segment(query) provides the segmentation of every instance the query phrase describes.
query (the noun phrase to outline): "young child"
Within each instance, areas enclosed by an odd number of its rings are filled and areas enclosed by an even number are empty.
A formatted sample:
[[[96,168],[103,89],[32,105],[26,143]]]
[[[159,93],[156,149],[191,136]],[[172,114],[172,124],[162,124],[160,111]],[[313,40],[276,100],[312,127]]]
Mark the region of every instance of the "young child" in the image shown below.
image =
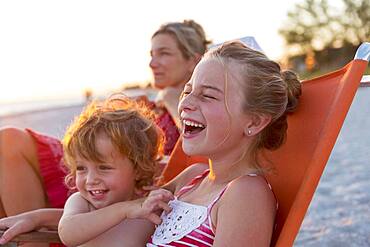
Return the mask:
[[[154,123],[154,119],[150,111],[137,103],[126,98],[118,97],[112,97],[102,104],[96,103],[90,104],[68,129],[63,141],[65,159],[69,169],[69,173],[66,178],[66,183],[79,191],[69,197],[64,208],[64,212],[59,223],[58,230],[62,242],[68,246],[143,246],[148,236],[154,230],[152,223],[159,223],[159,216],[153,212],[161,209],[170,210],[166,202],[172,198],[172,194],[164,190],[159,190],[150,194],[146,201],[141,200],[133,201],[143,196],[143,187],[153,185],[157,167],[157,161],[162,143],[161,133]]]
[[[295,74],[289,71],[282,72],[278,64],[270,60],[263,54],[247,47],[239,42],[229,42],[213,50],[209,51],[197,66],[191,79],[185,86],[179,109],[183,127],[183,151],[189,155],[201,155],[209,157],[209,164],[196,164],[189,167],[164,187],[173,192],[176,199],[169,203],[173,210],[168,214],[162,214],[162,222],[156,229],[147,247],[166,246],[269,246],[273,230],[277,203],[270,186],[263,177],[264,168],[260,159],[262,150],[271,150],[280,147],[286,137],[287,121],[287,113],[293,111],[297,104],[297,100],[301,92],[300,84]]]

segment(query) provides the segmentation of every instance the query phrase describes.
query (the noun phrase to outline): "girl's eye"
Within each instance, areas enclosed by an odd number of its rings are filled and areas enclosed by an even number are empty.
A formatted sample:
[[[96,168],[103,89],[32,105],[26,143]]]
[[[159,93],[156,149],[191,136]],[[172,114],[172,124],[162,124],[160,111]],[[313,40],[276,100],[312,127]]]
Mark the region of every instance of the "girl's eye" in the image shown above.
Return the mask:
[[[190,91],[183,91],[180,98],[183,98],[190,94]]]
[[[204,94],[203,95],[204,98],[212,99],[216,99],[216,98],[210,95]]]

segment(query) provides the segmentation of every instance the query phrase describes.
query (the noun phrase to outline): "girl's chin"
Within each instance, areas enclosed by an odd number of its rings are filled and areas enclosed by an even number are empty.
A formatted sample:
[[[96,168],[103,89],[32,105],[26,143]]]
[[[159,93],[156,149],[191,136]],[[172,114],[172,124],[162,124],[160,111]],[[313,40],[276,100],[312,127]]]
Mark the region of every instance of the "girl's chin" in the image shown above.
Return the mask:
[[[183,143],[182,147],[185,154],[189,156],[193,156],[197,155],[201,156],[203,155],[201,151],[198,146],[188,145]]]

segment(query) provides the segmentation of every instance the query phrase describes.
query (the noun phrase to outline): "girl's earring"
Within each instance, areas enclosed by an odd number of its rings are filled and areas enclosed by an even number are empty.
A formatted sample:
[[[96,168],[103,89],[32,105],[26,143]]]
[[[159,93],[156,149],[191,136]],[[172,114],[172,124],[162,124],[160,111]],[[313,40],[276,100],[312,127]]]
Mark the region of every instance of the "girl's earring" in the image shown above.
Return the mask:
[[[250,130],[247,131],[248,136],[250,136],[252,133],[252,131]]]

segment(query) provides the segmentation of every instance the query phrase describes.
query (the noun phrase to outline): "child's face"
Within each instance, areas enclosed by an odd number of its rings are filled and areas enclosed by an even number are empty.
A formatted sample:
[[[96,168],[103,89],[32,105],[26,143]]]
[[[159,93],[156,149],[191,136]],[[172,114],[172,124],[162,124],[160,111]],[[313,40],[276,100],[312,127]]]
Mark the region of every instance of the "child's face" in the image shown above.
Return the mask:
[[[236,152],[243,147],[243,142],[245,138],[244,132],[244,128],[250,119],[248,115],[243,112],[242,107],[244,100],[242,88],[238,81],[239,71],[237,65],[229,64],[228,75],[227,90],[225,87],[225,70],[221,63],[215,59],[207,59],[201,61],[197,66],[191,79],[185,86],[184,91],[184,96],[180,102],[179,109],[184,128],[183,133],[183,148],[186,153],[190,155],[204,155],[215,159],[219,155],[223,155],[229,151]]]
[[[76,161],[77,165],[76,174],[76,185],[78,190],[84,198],[92,204],[96,209],[105,207],[116,202],[130,200],[133,198],[135,189],[135,171],[132,162],[125,156],[119,153],[105,134],[100,134],[97,139],[96,143],[97,151],[101,154],[104,159],[104,163],[99,163],[84,159],[81,157],[77,157]]]

